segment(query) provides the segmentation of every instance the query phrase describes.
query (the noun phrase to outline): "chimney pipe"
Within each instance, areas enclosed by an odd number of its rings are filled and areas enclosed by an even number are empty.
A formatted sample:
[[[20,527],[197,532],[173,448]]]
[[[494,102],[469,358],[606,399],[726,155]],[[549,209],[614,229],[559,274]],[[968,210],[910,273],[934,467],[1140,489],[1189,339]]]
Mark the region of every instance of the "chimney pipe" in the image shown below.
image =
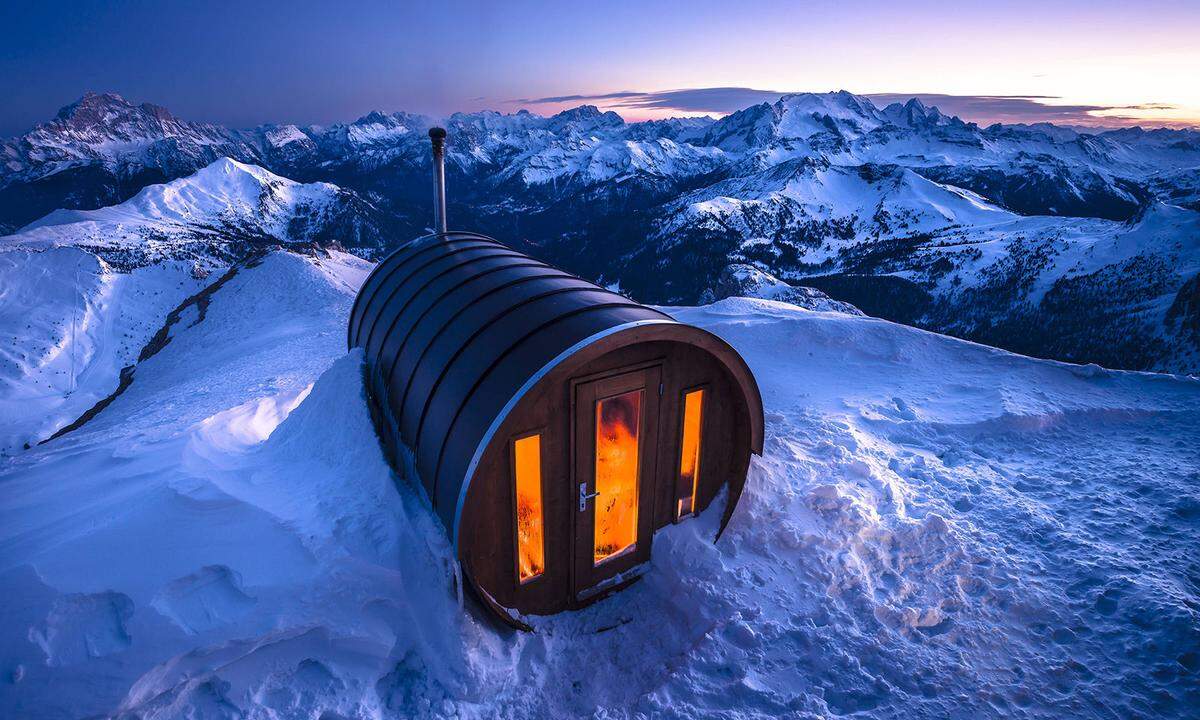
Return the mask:
[[[434,229],[436,233],[443,234],[447,232],[444,158],[444,146],[446,135],[445,129],[438,127],[433,127],[428,132],[432,145],[432,160],[434,175]]]

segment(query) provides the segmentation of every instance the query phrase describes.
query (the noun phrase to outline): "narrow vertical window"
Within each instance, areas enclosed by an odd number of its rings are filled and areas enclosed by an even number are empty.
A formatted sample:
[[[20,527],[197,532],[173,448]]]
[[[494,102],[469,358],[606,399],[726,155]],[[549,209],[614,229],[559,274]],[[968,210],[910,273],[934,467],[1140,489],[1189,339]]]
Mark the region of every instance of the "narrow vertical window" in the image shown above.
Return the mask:
[[[639,389],[599,401],[596,405],[595,471],[595,491],[598,495],[596,502],[594,534],[594,565],[618,556],[634,547],[637,543],[639,479],[639,438],[643,400],[643,391]]]
[[[516,521],[519,582],[523,583],[541,575],[544,570],[544,535],[541,466],[540,435],[536,434],[518,439],[513,443],[516,507]]]
[[[679,484],[680,494],[677,510],[677,519],[693,514],[696,510],[695,504],[697,496],[700,467],[700,451],[704,396],[704,389],[696,389],[686,393],[684,397],[683,425],[679,474]]]

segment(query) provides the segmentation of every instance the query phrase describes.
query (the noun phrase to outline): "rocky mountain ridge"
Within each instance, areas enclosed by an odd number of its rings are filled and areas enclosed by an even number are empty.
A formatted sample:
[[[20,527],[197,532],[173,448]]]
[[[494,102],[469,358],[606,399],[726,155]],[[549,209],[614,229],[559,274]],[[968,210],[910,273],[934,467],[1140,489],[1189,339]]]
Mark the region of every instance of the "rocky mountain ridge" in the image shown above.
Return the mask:
[[[546,118],[530,113],[459,113],[438,121],[449,129],[448,168],[451,225],[489,233],[524,251],[652,303],[680,304],[722,295],[728,288],[729,265],[748,265],[792,284],[814,286],[877,315],[1041,356],[1139,369],[1194,371],[1200,367],[1200,337],[1194,331],[1187,291],[1200,269],[1195,175],[1200,171],[1200,131],[1125,129],[1092,133],[1049,125],[974,125],[913,100],[878,108],[867,98],[839,92],[791,95],[716,119],[699,118],[627,123],[614,113],[584,105]],[[90,209],[127,200],[147,185],[191,174],[223,157],[257,165],[296,182],[335,184],[344,196],[342,220],[306,235],[323,243],[350,232],[356,238],[342,244],[370,257],[427,230],[429,201],[427,129],[435,119],[407,113],[372,112],[353,122],[320,127],[269,125],[242,131],[183,121],[152,105],[135,106],[113,95],[90,95],[0,150],[0,222],[13,230],[59,208]]]

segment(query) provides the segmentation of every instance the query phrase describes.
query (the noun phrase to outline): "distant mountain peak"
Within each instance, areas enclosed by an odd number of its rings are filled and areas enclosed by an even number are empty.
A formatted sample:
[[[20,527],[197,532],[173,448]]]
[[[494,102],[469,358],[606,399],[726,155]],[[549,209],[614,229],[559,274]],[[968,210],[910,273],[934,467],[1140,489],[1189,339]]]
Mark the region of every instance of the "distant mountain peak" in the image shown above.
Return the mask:
[[[136,107],[122,96],[115,93],[99,93],[92,91],[87,91],[76,101],[61,108],[57,114],[57,118],[68,119],[81,111],[86,111],[106,107],[116,107],[131,108]]]
[[[396,121],[394,116],[383,112],[375,110],[369,112],[351,123],[357,125],[384,124],[390,124]]]
[[[103,125],[113,126],[126,123],[139,116],[162,117],[171,117],[167,109],[150,105],[139,107],[129,102],[122,96],[112,93],[97,93],[88,91],[78,100],[60,109],[52,122],[38,126],[42,128],[56,125],[79,128],[91,128]]]
[[[554,118],[571,119],[587,119],[599,117],[602,113],[596,105],[588,104],[585,104],[561,111],[553,116]]]
[[[50,124],[61,123],[72,126],[92,126],[98,123],[111,123],[115,121],[127,121],[134,118],[144,117],[162,121],[177,122],[175,116],[165,107],[149,103],[135,105],[119,94],[88,91],[76,101],[60,109]]]
[[[863,117],[871,117],[877,112],[877,108],[870,99],[842,90],[823,93],[808,92],[785,95],[778,100],[777,104],[788,109],[826,114],[836,117],[845,117],[847,113]]]
[[[588,128],[603,126],[619,126],[625,123],[624,119],[614,111],[602,111],[596,105],[585,104],[562,111],[550,117],[549,121],[552,127],[563,128],[569,125],[578,125]]]
[[[948,116],[941,112],[939,108],[925,104],[920,98],[913,97],[902,104],[898,102],[889,105],[880,111],[881,115],[894,125],[915,129],[922,129],[955,124],[966,125],[956,117]]]

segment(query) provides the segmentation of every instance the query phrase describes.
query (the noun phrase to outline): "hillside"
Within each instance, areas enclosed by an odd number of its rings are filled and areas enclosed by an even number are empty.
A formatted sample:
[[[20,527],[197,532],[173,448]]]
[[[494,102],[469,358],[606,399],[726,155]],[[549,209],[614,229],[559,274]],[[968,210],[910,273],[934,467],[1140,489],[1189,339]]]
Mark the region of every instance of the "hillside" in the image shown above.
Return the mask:
[[[764,458],[754,460],[742,503],[720,543],[711,544],[718,512],[668,529],[655,538],[653,569],[639,584],[584,611],[536,620],[536,634],[499,634],[458,605],[448,547],[434,517],[410,486],[394,484],[365,410],[359,355],[344,353],[345,316],[369,265],[349,254],[274,252],[231,273],[200,302],[183,301],[176,321],[129,318],[121,302],[93,307],[92,327],[132,327],[138,341],[166,325],[152,355],[132,362],[129,384],[104,409],[74,431],[0,461],[0,716],[275,717],[798,717],[863,716],[880,718],[1185,716],[1198,705],[1197,547],[1200,381],[1039,361],[867,317],[742,298],[669,312],[723,336],[745,356],[763,388],[768,432]],[[45,328],[66,324],[71,302],[54,299],[81,251],[63,248],[29,256],[31,262],[71,253],[21,294],[31,308],[42,297]],[[193,290],[165,263],[122,276],[130,288],[163,292],[159,313]],[[95,332],[91,357],[107,368],[125,332]],[[1,435],[50,421],[5,415]]]
[[[387,218],[356,194],[327,183],[298,183],[257,167],[222,157],[191,175],[164,184],[150,185],[122,204],[93,210],[57,210],[5,237],[0,237],[0,247],[34,251],[57,247],[78,247],[90,250],[120,269],[130,269],[166,260],[193,260],[201,271],[244,258],[256,248],[273,244],[308,244],[345,246],[369,257],[392,239]]]

